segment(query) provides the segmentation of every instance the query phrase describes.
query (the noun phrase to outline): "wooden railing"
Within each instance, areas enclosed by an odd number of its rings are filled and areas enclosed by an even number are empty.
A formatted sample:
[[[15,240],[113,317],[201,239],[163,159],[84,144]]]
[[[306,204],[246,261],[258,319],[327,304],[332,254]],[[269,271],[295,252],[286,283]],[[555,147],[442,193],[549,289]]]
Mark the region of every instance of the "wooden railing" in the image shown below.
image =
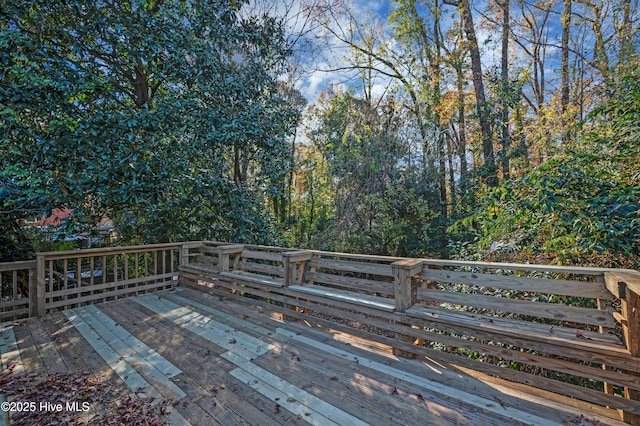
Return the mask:
[[[19,261],[21,262],[0,263],[0,282],[1,286],[0,295],[0,322],[10,320],[14,320],[35,315],[35,312],[30,312],[30,296],[35,296],[35,292],[29,291],[35,287],[36,269],[36,261]]]
[[[640,425],[640,273],[630,270],[470,262],[372,256],[208,241],[37,254],[36,261],[0,264],[2,283],[1,320],[43,315],[52,310],[79,306],[174,286],[178,283],[246,304],[257,305],[281,313],[285,320],[300,320],[388,345],[400,356],[425,356],[465,371],[472,371],[563,395],[610,410],[618,410],[624,421]]]
[[[141,246],[123,247],[59,252],[39,253],[36,258],[37,266],[37,316],[44,315],[46,311],[53,309],[78,306],[88,303],[95,303],[158,289],[168,288],[178,283],[178,268],[181,245],[176,243]]]
[[[0,263],[0,273],[2,280],[2,300],[0,304],[0,320],[13,320],[30,316],[41,316],[54,309],[63,309],[90,303],[94,303],[163,288],[167,288],[178,284],[178,267],[182,244],[177,243],[140,246],[39,253],[34,261]]]
[[[640,273],[631,270],[489,263],[398,258],[288,249],[247,245],[243,248],[228,246],[234,261],[221,254],[224,271],[199,273],[197,263],[182,265],[181,281],[183,285],[201,288],[216,295],[282,312],[285,319],[303,320],[390,345],[397,355],[410,356],[420,355],[510,381],[565,395],[592,404],[618,410],[625,421],[637,424],[640,420]],[[225,245],[216,243],[216,251],[223,254]]]

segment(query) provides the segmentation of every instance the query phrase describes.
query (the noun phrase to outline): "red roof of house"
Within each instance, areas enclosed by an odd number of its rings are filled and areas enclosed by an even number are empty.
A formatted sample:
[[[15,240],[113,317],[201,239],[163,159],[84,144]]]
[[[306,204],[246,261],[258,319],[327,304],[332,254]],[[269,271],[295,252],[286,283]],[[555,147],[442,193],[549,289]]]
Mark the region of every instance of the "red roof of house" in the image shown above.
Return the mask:
[[[41,219],[37,220],[37,222],[33,225],[38,226],[52,226],[56,227],[61,225],[63,220],[71,214],[71,210],[65,207],[61,208],[54,208],[50,216],[45,218],[44,214]]]

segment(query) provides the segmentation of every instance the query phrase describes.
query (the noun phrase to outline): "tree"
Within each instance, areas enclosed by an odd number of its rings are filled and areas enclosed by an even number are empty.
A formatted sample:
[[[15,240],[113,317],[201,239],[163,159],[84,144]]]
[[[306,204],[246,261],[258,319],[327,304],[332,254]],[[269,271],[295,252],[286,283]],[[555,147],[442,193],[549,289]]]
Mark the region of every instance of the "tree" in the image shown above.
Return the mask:
[[[479,47],[476,35],[474,23],[470,5],[468,0],[442,0],[446,4],[454,6],[459,8],[464,30],[466,34],[471,61],[472,77],[476,99],[476,106],[480,129],[481,129],[485,174],[487,183],[491,186],[495,186],[498,182],[496,172],[496,168],[494,155],[493,138],[488,104],[486,98],[482,70],[482,66]]]
[[[509,72],[509,49],[510,27],[510,0],[503,0],[501,4],[503,19],[502,27],[501,66],[501,90],[502,98],[501,127],[502,135],[501,139],[502,145],[502,169],[504,178],[509,180],[510,174],[509,150],[510,144],[509,123],[509,111],[511,102],[509,102],[510,95]]]
[[[398,131],[403,123],[393,97],[386,98],[372,106],[367,99],[359,98],[352,92],[334,90],[326,93],[312,109],[315,126],[310,130],[308,137],[321,155],[329,176],[324,181],[324,192],[329,185],[332,197],[324,197],[324,202],[316,204],[332,209],[324,213],[314,213],[313,218],[322,217],[331,221],[330,225],[320,228],[321,234],[311,238],[322,247],[330,247],[334,250],[380,254],[404,255],[437,249],[437,244],[432,244],[436,217],[430,207],[438,198],[436,189],[417,167],[407,168],[408,145],[400,139]],[[305,179],[307,195],[311,196],[311,179]],[[314,200],[319,200],[319,187],[313,185]],[[327,207],[327,198],[333,202]]]
[[[262,189],[271,178],[276,158],[289,155],[286,139],[292,133],[299,113],[284,98],[276,80],[289,52],[279,21],[268,17],[239,17],[243,2],[107,1],[100,5],[38,1],[5,1],[1,14],[0,120],[2,127],[0,150],[0,181],[4,188],[0,211],[25,215],[65,205],[73,209],[72,227],[89,226],[105,215],[115,220],[124,239],[147,242],[181,238],[214,238],[254,241],[270,239],[268,218],[261,207]]]
[[[640,264],[640,177],[640,158],[636,155],[640,147],[640,129],[637,118],[640,113],[640,68],[636,58],[630,66],[622,65],[612,73],[612,96],[600,104],[591,114],[593,124],[584,132],[581,143],[576,143],[573,149],[560,153],[518,179],[503,183],[496,189],[483,194],[483,207],[474,215],[463,220],[458,224],[473,227],[481,234],[481,247],[485,249],[495,242],[513,252],[504,254],[512,260],[532,260],[564,264],[636,267]]]

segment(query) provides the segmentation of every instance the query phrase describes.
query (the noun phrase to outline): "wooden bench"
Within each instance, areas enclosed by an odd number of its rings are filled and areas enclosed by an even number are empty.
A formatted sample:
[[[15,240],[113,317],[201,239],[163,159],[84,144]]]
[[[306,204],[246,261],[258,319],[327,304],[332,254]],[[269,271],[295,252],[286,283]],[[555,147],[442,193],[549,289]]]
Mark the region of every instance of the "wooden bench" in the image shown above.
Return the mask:
[[[394,311],[394,302],[393,271],[389,264],[379,264],[379,257],[373,256],[330,253],[331,256],[322,257],[323,252],[313,252],[314,254],[307,262],[308,268],[304,270],[304,279],[298,281],[298,285],[291,285],[287,288],[297,294],[302,294],[314,296],[316,301],[331,305],[335,302],[344,302],[368,308],[390,312]],[[389,258],[385,258],[385,262],[389,262]]]
[[[534,267],[512,265],[512,274],[505,274],[505,265],[477,264],[466,262],[470,270],[431,269],[427,264],[418,276],[424,285],[417,293],[413,304],[402,315],[406,323],[421,328],[410,332],[415,339],[467,353],[469,358],[480,357],[482,362],[465,363],[481,371],[514,381],[529,384],[535,383],[537,387],[598,404],[632,412],[640,412],[640,405],[615,395],[615,387],[640,390],[640,358],[633,356],[621,339],[609,331],[615,329],[621,316],[611,307],[614,297],[605,284],[602,271],[596,273],[586,268],[562,271],[572,277],[596,276],[596,280],[580,281],[573,279],[547,279],[534,276],[521,276],[531,271],[536,272]],[[603,382],[604,392],[546,378],[540,378],[540,374],[530,374],[545,369],[548,375],[567,375],[576,377],[577,383],[592,381]],[[515,365],[519,371],[502,366]]]
[[[219,274],[220,279],[224,281],[231,281],[235,283],[253,286],[262,286],[278,288],[284,287],[284,279],[271,277],[266,275],[237,270],[227,272],[223,272]]]
[[[187,248],[190,249],[194,248],[198,250],[197,254],[183,254],[184,261],[180,264],[179,269],[184,279],[192,281],[202,281],[212,283],[216,280],[219,273],[229,270],[231,266],[238,263],[240,253],[244,250],[244,245],[240,244],[229,244],[214,242],[204,242],[197,246]],[[191,259],[195,257],[194,261]]]
[[[239,261],[230,270],[219,273],[219,277],[222,281],[259,288],[270,289],[287,287],[290,283],[299,283],[303,279],[305,263],[311,256],[311,252],[305,251],[284,251],[280,250],[274,251],[267,248],[246,248],[239,254]]]
[[[319,296],[323,298],[337,301],[346,302],[361,306],[382,310],[388,312],[394,312],[394,300],[389,298],[380,297],[363,294],[353,291],[349,291],[333,289],[321,286],[305,284],[306,285],[297,285],[289,286],[288,289],[301,294]]]

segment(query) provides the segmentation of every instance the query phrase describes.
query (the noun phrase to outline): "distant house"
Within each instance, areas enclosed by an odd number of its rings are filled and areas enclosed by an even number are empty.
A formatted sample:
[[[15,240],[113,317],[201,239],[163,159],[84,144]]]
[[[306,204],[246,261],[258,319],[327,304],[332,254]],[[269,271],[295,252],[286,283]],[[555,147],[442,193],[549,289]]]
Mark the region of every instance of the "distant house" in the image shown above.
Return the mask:
[[[29,220],[25,221],[25,226],[52,227],[57,227],[61,226],[64,222],[71,214],[72,210],[66,207],[56,208],[52,209],[51,215],[47,217],[43,214],[40,218],[30,221]]]
[[[78,241],[79,248],[90,248],[95,244],[108,244],[114,237],[114,229],[112,220],[108,218],[104,218],[88,232],[80,232],[76,234],[69,235],[63,239],[66,241]],[[55,229],[63,225],[72,213],[72,210],[66,207],[52,209],[51,215],[47,216],[43,215],[39,218],[31,220],[25,220],[24,227],[36,227],[42,230],[46,234],[51,234],[52,238]]]

